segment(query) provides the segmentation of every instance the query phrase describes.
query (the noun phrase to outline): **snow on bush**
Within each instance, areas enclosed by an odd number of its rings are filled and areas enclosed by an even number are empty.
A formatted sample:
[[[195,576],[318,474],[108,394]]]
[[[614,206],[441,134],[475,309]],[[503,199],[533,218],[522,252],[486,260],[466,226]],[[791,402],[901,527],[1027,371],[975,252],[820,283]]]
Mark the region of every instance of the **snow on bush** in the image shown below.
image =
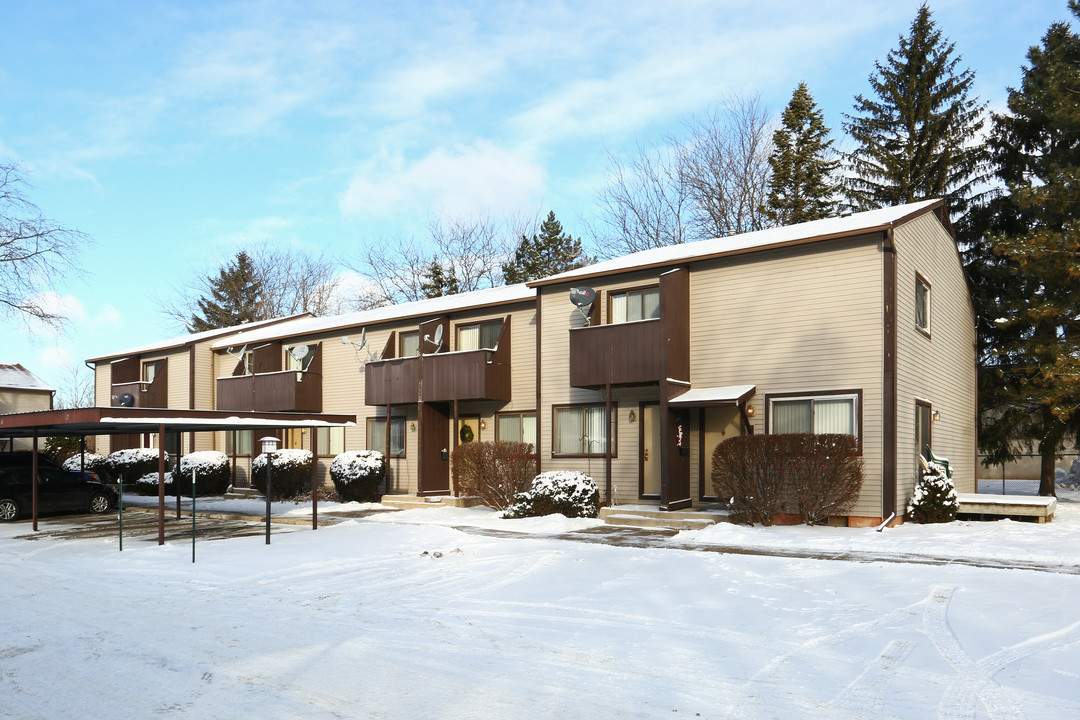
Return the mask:
[[[385,475],[385,463],[383,453],[376,451],[347,451],[336,456],[330,465],[330,474],[336,490],[344,501],[377,502],[380,496],[379,486]]]
[[[181,457],[179,471],[176,478],[180,495],[191,496],[192,484],[192,474],[195,473],[195,489],[198,496],[222,495],[227,491],[231,478],[231,470],[227,454],[217,451],[198,451]]]
[[[158,468],[159,456],[157,449],[149,448],[136,448],[115,451],[107,457],[105,466],[111,479],[118,480],[122,476],[124,481],[129,483],[137,480],[145,475],[156,472]]]
[[[959,502],[952,479],[946,467],[934,462],[928,462],[928,468],[916,485],[912,499],[907,509],[907,516],[916,523],[940,523],[954,521],[959,508]]]
[[[309,450],[295,449],[283,449],[275,452],[272,457],[271,467],[272,477],[272,500],[287,500],[295,498],[310,487],[312,470],[312,455]],[[251,473],[253,483],[260,492],[266,495],[266,476],[267,462],[266,453],[258,455],[252,462]]]
[[[581,517],[596,518],[599,510],[599,490],[593,479],[583,473],[575,471],[551,471],[537,475],[530,490],[516,495],[513,502],[502,515],[506,518],[519,518],[541,516],[558,513],[570,518]]]
[[[134,483],[124,483],[124,489],[125,493],[130,491],[135,494],[153,496],[159,494],[158,483],[159,485],[159,474],[155,471],[141,476],[135,479]],[[175,495],[175,487],[173,483],[173,476],[171,472],[167,471],[164,476],[164,481],[165,487],[164,491],[166,496]]]
[[[80,472],[83,467],[86,471],[95,472],[100,476],[106,468],[107,457],[91,452],[86,452],[84,461],[81,460],[79,453],[69,457],[62,462],[62,467],[70,472]],[[84,462],[84,466],[80,464]]]

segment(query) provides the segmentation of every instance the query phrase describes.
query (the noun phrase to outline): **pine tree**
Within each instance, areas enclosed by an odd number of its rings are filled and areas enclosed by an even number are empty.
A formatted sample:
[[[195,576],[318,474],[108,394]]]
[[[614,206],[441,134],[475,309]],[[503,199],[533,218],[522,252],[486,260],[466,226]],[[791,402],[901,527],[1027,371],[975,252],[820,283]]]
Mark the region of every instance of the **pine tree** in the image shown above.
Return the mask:
[[[563,233],[562,225],[556,218],[553,211],[549,211],[547,218],[541,225],[539,236],[534,234],[531,239],[523,234],[511,260],[502,266],[505,283],[519,283],[538,279],[588,265],[592,261],[584,255],[581,241]]]
[[[929,198],[946,198],[950,211],[961,212],[967,207],[977,183],[984,178],[985,152],[976,139],[982,127],[985,105],[969,95],[974,83],[974,73],[969,68],[957,73],[960,56],[954,56],[954,44],[943,37],[925,4],[919,10],[907,37],[900,36],[898,48],[889,52],[884,64],[877,62],[869,81],[875,97],[856,96],[855,115],[846,115],[845,128],[858,147],[846,156],[849,173],[846,190],[851,204],[859,210],[902,204]]]
[[[984,422],[979,441],[993,462],[1012,461],[1019,446],[1037,444],[1042,463],[1040,495],[1054,495],[1055,456],[1080,429],[1080,218],[1080,102],[1080,39],[1066,23],[1054,23],[1043,38],[1042,47],[1031,47],[1020,90],[1010,89],[1007,113],[995,116],[990,143],[999,178],[1007,184],[1007,193],[989,205],[983,213],[993,257],[984,262],[984,275],[976,277],[982,313],[992,321],[985,323],[988,352],[980,377],[980,397]],[[1069,9],[1080,18],[1080,2],[1070,0]]]
[[[832,157],[832,140],[827,138],[831,130],[825,125],[823,112],[818,108],[805,83],[800,83],[782,115],[781,126],[773,135],[774,150],[769,159],[772,173],[767,201],[764,211],[769,221],[781,225],[793,224],[824,218],[831,214],[839,188],[832,178],[840,163]]]
[[[207,278],[211,296],[202,296],[197,302],[200,315],[195,313],[187,324],[188,331],[193,333],[228,327],[263,319],[262,281],[258,276],[253,262],[246,252],[240,251],[234,260],[220,270],[217,278]]]
[[[436,260],[431,260],[420,285],[420,289],[425,298],[433,298],[456,294],[460,293],[460,286],[452,264],[446,269]]]

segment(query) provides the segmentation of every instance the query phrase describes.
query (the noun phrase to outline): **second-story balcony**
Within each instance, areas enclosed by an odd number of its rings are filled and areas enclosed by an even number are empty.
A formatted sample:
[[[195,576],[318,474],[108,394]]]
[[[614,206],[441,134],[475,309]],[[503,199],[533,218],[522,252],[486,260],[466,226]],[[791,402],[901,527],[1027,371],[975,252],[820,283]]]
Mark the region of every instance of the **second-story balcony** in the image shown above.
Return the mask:
[[[659,319],[591,326],[570,329],[570,385],[576,387],[595,388],[607,385],[635,385],[657,383],[662,379],[661,354],[665,344],[661,341],[661,323]]]
[[[457,400],[494,400],[509,401],[511,392],[509,351],[480,349],[424,356],[423,369],[423,400],[437,402]]]
[[[322,412],[322,374],[290,370],[217,378],[217,410],[287,412]]]
[[[395,358],[368,362],[365,367],[365,404],[370,405],[391,405],[416,403],[419,399],[419,383],[421,368],[421,356]]]

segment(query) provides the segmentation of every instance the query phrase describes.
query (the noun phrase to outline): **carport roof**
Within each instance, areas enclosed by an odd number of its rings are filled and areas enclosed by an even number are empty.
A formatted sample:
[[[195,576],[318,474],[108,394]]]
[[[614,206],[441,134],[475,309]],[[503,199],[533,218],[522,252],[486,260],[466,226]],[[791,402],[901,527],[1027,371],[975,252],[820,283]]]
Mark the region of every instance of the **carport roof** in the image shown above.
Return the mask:
[[[88,408],[41,411],[0,415],[0,437],[23,437],[61,435],[97,435],[155,433],[164,425],[166,432],[196,432],[221,430],[270,429],[353,426],[356,420],[355,415],[336,415],[317,413],[248,412],[114,407],[94,407]]]

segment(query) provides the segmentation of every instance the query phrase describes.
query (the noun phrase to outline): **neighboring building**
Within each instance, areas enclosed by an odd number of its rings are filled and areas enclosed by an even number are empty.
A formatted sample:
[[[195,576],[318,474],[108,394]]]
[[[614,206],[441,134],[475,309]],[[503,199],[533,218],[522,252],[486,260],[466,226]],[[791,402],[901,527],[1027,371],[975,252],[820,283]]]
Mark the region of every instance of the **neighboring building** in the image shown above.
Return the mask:
[[[541,469],[581,469],[599,481],[604,503],[654,503],[671,510],[711,500],[711,452],[725,437],[750,432],[850,432],[858,438],[865,468],[864,491],[849,520],[853,524],[875,523],[904,508],[914,486],[919,448],[931,443],[936,454],[951,457],[960,491],[973,491],[975,472],[975,337],[973,309],[959,257],[940,201],[927,202],[643,252],[528,283],[325,318],[289,318],[193,336],[96,359],[98,404],[159,403],[174,407],[357,414],[358,427],[321,430],[315,440],[324,478],[333,455],[345,449],[377,449],[389,453],[388,494],[444,495],[452,493],[448,456],[463,439],[531,441]],[[233,456],[241,485],[258,441],[250,431],[191,437],[187,450],[216,448]],[[586,285],[596,291],[591,308],[571,304],[569,292]],[[312,447],[308,430],[284,433],[284,447]],[[169,388],[157,390],[154,381],[165,372]]]
[[[0,414],[27,412],[52,409],[55,390],[47,385],[20,364],[8,364],[0,363]],[[16,449],[25,449],[32,447],[32,441],[21,439],[13,442],[0,436],[0,452]]]

